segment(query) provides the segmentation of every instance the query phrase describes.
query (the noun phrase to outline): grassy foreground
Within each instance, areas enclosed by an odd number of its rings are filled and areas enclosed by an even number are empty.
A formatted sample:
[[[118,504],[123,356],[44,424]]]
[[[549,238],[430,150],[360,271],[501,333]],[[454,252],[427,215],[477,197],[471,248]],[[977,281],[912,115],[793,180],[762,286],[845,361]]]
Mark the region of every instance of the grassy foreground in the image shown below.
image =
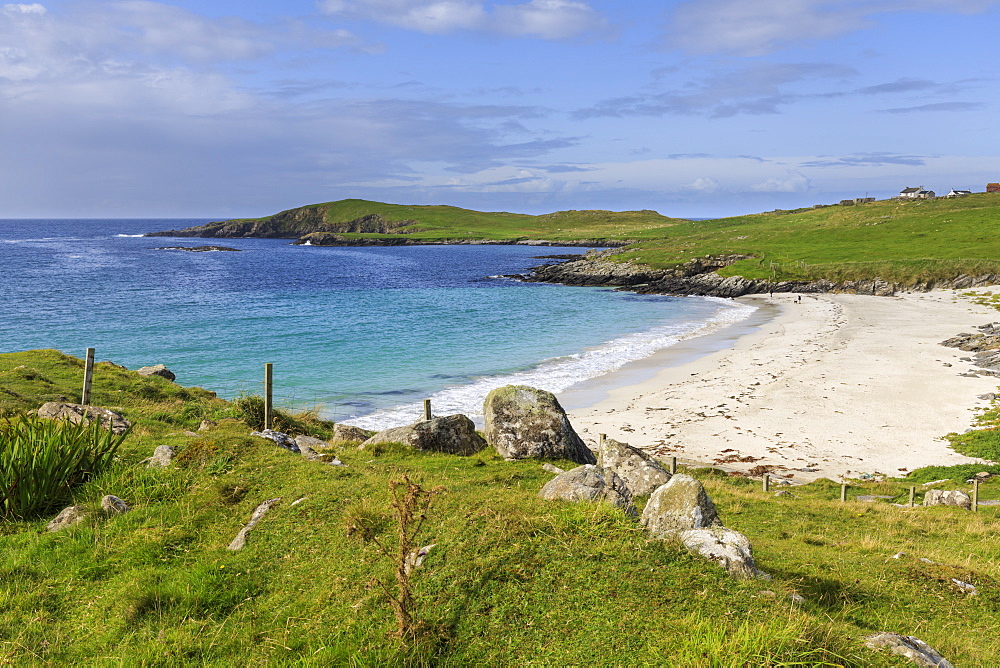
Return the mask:
[[[906,490],[931,476],[965,475],[964,471],[915,472],[911,479],[855,485],[848,503],[839,503],[839,485],[824,480],[793,489],[794,497],[761,492],[758,482],[698,472],[726,524],[750,537],[759,566],[775,579],[738,581],[671,542],[652,540],[634,521],[603,505],[542,502],[536,492],[551,477],[535,461],[507,463],[488,450],[471,457],[423,454],[392,446],[361,452],[349,444],[333,448],[347,468],[311,462],[249,435],[234,406],[205,392],[99,364],[93,392],[136,423],[112,469],[75,491],[76,502],[94,507],[104,493],[121,496],[134,510],[51,534],[43,529],[48,518],[0,524],[0,661],[18,664],[180,665],[341,665],[666,665],[719,666],[816,665],[903,666],[903,660],[863,648],[863,637],[879,630],[919,636],[959,666],[991,665],[1000,648],[1000,541],[996,538],[997,508],[989,505],[976,514],[949,508],[912,509],[855,500],[867,492],[905,500]],[[414,579],[420,633],[413,642],[393,639],[394,616],[373,577],[391,586],[391,565],[371,543],[348,533],[363,520],[382,541],[392,541],[388,485],[403,475],[442,490],[428,511],[419,544],[436,544]],[[0,355],[1,409],[17,410],[61,394],[73,401],[81,362],[50,350]],[[234,553],[225,548],[262,500],[282,498],[249,535],[246,549]],[[160,443],[173,443],[181,453],[177,467],[152,471],[140,463]],[[212,430],[186,436],[204,418],[221,419]],[[981,498],[1000,498],[1000,483],[983,484]],[[979,594],[970,597],[953,579],[974,584]],[[965,488],[960,481],[937,484],[938,488]],[[298,425],[323,427],[307,418]]]

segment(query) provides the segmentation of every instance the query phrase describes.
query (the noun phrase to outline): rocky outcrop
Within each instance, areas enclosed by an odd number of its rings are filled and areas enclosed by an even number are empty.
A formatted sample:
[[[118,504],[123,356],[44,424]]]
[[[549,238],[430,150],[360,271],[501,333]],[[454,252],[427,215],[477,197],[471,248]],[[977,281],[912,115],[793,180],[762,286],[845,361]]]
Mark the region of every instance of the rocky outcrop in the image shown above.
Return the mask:
[[[103,428],[110,429],[116,436],[124,433],[131,427],[131,423],[121,414],[106,408],[102,408],[77,404],[57,402],[47,402],[38,409],[37,414],[40,418],[53,419],[64,419],[76,424],[89,424],[94,420],[98,420]]]
[[[963,508],[967,510],[971,510],[972,502],[969,495],[959,490],[928,490],[925,494],[923,502],[924,506],[942,505],[955,506]]]
[[[1000,323],[988,323],[977,328],[981,332],[973,333],[962,333],[943,341],[941,345],[973,353],[971,357],[961,358],[984,371],[974,371],[978,375],[987,375],[1000,376]]]
[[[316,450],[316,448],[325,448],[328,444],[319,438],[303,435],[295,436],[294,442],[299,449],[300,454],[306,459],[312,461],[320,461],[322,457]]]
[[[418,422],[416,424],[384,430],[376,434],[362,443],[359,448],[364,449],[379,443],[402,443],[418,450],[463,455],[475,454],[487,446],[487,442],[476,432],[474,423],[464,415],[457,414]]]
[[[278,446],[298,454],[301,452],[292,437],[285,433],[276,431],[269,429],[264,430],[251,432],[251,436],[256,436],[270,440]]]
[[[877,650],[887,649],[894,654],[905,657],[920,668],[954,668],[953,664],[926,643],[916,637],[884,632],[871,635],[865,639],[865,645],[869,648]]]
[[[651,496],[641,516],[641,522],[655,538],[670,538],[688,530],[722,526],[713,503],[699,481],[687,475],[677,474],[672,477],[669,482],[658,488]]]
[[[814,293],[837,292],[868,295],[890,296],[902,290],[921,291],[950,288],[960,289],[1000,283],[1000,275],[990,274],[975,276],[961,275],[948,280],[931,280],[905,284],[889,282],[878,278],[837,282],[825,280],[807,281],[771,281],[734,276],[722,277],[717,270],[749,256],[735,254],[697,258],[670,269],[659,270],[626,262],[616,262],[609,260],[607,255],[600,254],[583,259],[534,267],[529,275],[519,278],[529,282],[545,282],[579,286],[610,286],[645,294],[662,294],[736,297],[749,294],[780,293]]]
[[[531,458],[549,458],[568,459],[580,464],[596,464],[596,458],[575,431],[558,401],[552,393],[527,386],[510,385],[491,390],[484,402],[485,433],[487,442],[503,457],[508,460]]]
[[[619,442],[612,439],[605,439],[601,445],[598,455],[599,462],[602,467],[613,471],[624,480],[632,494],[636,496],[652,494],[656,489],[665,484],[671,479],[671,475],[661,464],[645,453],[624,443]]]
[[[766,574],[757,569],[752,554],[752,547],[750,542],[743,534],[721,526],[688,530],[680,533],[680,540],[688,549],[718,564],[733,576],[745,578],[768,578]]]
[[[170,381],[174,381],[176,378],[175,374],[162,364],[156,364],[158,365],[147,366],[140,368],[135,372],[142,376],[156,376],[164,378]]]
[[[637,516],[637,512],[633,504],[633,496],[624,480],[613,471],[592,465],[584,465],[579,467],[560,473],[542,487],[539,496],[546,500],[562,500],[576,502],[605,502],[622,509],[631,516]]]

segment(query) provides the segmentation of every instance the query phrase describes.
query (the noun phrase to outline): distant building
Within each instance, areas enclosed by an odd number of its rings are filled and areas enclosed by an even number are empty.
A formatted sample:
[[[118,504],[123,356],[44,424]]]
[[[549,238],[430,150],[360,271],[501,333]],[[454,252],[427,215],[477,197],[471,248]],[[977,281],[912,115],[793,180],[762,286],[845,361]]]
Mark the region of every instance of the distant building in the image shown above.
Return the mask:
[[[986,193],[1000,193],[1000,183],[988,183],[986,187]]]
[[[953,188],[944,197],[952,198],[955,197],[961,197],[971,195],[971,190],[957,190]]]
[[[845,206],[859,205],[876,201],[876,199],[872,197],[864,197],[862,198],[846,199],[839,202],[840,205]]]
[[[902,190],[897,197],[897,199],[931,199],[935,197],[934,191],[924,190],[923,186],[917,187],[909,187]]]

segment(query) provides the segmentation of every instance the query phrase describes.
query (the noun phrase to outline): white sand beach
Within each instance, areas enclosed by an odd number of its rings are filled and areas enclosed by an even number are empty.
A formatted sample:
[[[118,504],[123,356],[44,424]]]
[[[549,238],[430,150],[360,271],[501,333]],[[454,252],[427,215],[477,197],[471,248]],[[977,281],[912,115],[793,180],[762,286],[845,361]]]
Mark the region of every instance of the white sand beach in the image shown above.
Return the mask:
[[[616,388],[612,379],[604,379],[611,388],[596,405],[568,410],[573,424],[592,447],[600,433],[641,448],[661,458],[676,456],[681,463],[722,464],[728,469],[746,471],[762,465],[774,467],[772,476],[803,482],[821,477],[836,479],[878,473],[896,476],[923,466],[977,462],[954,452],[941,437],[950,432],[961,432],[973,425],[974,408],[989,405],[976,396],[997,390],[1000,378],[962,376],[975,367],[958,359],[971,354],[939,345],[943,340],[987,322],[1000,321],[998,311],[974,304],[953,290],[885,297],[831,294],[784,295],[744,297],[740,300],[777,313],[753,332],[739,337],[730,347],[678,362],[679,351],[667,350],[643,362],[647,378]],[[725,331],[704,338],[725,336]]]

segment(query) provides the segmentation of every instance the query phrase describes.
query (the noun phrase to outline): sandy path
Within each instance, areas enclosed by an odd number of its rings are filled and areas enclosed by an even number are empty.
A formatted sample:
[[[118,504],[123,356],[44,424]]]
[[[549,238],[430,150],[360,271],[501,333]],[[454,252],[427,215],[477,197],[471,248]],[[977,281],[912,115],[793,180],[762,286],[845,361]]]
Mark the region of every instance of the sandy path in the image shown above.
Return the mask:
[[[1000,313],[960,298],[951,290],[888,298],[828,294],[803,296],[800,304],[793,295],[743,298],[748,304],[778,303],[780,313],[758,331],[738,339],[734,346],[679,366],[662,369],[650,380],[612,390],[608,398],[592,407],[569,411],[574,426],[592,446],[599,433],[646,449],[659,456],[675,455],[683,462],[720,463],[743,472],[761,464],[775,467],[774,474],[789,475],[796,481],[880,473],[895,475],[926,465],[975,462],[952,451],[940,436],[953,431],[963,431],[972,425],[974,407],[988,404],[976,396],[996,390],[1000,378],[962,376],[972,365],[958,360],[970,354],[938,345],[940,341],[984,323],[1000,319]]]

